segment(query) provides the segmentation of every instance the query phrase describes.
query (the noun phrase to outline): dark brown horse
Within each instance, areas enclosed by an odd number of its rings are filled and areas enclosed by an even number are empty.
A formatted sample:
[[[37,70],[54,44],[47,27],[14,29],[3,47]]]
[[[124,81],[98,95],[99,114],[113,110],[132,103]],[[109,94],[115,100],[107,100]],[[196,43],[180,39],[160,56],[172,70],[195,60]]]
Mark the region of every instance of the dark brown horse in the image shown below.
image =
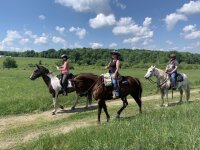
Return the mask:
[[[109,121],[110,117],[108,113],[107,108],[105,101],[106,100],[112,99],[112,95],[113,87],[111,86],[105,86],[103,80],[103,78],[104,77],[91,74],[89,74],[83,73],[78,75],[72,80],[72,84],[74,84],[75,89],[78,95],[83,96],[87,94],[88,93],[92,93],[93,96],[95,100],[98,100],[98,119],[97,123],[100,123],[100,119],[102,108],[103,108],[107,118],[107,121]],[[122,111],[127,107],[128,103],[126,96],[130,94],[135,100],[139,107],[139,111],[141,112],[142,100],[141,102],[142,89],[141,82],[136,78],[128,76],[121,77],[119,84],[120,97],[123,102],[123,105],[117,113],[117,118],[119,118]]]

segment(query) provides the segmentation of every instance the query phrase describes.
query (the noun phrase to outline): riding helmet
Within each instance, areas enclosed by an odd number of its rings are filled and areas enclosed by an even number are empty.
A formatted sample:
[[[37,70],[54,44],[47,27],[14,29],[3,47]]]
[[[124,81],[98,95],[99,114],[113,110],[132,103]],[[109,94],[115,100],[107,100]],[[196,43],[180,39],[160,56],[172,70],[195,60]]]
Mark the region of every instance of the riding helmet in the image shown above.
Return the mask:
[[[176,59],[176,55],[174,54],[170,54],[170,58],[172,58]]]
[[[60,56],[62,57],[60,58],[64,58],[68,59],[67,55],[65,54],[64,54]]]

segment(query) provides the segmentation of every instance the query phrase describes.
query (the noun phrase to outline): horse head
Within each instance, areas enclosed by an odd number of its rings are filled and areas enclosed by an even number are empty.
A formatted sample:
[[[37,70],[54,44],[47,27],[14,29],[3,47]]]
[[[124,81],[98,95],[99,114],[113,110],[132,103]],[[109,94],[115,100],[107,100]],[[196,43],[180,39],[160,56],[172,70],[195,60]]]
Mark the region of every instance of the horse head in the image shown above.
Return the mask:
[[[43,75],[47,75],[49,72],[50,71],[46,68],[42,66],[36,65],[36,68],[33,72],[30,77],[31,80],[34,80],[42,76]]]
[[[150,66],[152,67],[149,67],[144,77],[145,79],[149,79],[151,77],[155,75],[155,66]]]
[[[92,89],[98,78],[98,76],[91,74],[87,73],[89,74],[85,73],[82,73],[78,75],[72,79],[71,78],[72,85],[75,89],[77,94],[78,93],[81,96],[88,94]]]

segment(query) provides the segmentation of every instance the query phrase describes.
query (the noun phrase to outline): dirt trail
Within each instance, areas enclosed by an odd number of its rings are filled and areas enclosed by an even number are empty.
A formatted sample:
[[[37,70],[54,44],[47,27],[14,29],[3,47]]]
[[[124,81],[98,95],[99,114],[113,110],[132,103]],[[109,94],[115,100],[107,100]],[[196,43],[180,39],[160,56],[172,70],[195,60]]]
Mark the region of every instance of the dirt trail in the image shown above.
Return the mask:
[[[51,115],[51,111],[46,111],[48,112],[45,112],[34,114],[18,115],[14,116],[10,116],[0,117],[0,149],[4,149],[9,148],[18,143],[26,142],[30,140],[34,139],[38,137],[42,134],[49,133],[53,134],[60,133],[65,133],[78,128],[96,124],[96,119],[92,118],[86,120],[82,119],[77,120],[73,120],[68,123],[66,123],[59,125],[59,121],[63,119],[69,118],[72,115],[74,115],[74,113],[63,113],[58,113],[57,115],[53,116]],[[156,100],[160,99],[160,95],[158,93],[157,95],[142,97],[142,100],[145,101],[152,100]],[[40,130],[38,128],[43,125],[54,122],[55,122],[58,121],[58,126],[47,127]],[[121,100],[117,100],[113,101],[109,101],[107,102],[108,106],[121,105],[123,105],[122,104]],[[190,91],[192,92],[190,93],[196,94],[200,93],[200,89],[195,89]],[[179,94],[180,93],[176,92],[175,91],[174,96],[178,96]],[[64,110],[70,112],[70,108],[67,108]],[[81,111],[85,110],[83,108],[79,108],[79,109]],[[35,126],[39,127],[35,129],[31,128]],[[75,113],[80,112],[79,111],[75,111]],[[169,92],[169,98],[171,94]],[[14,131],[18,129],[19,131]],[[21,128],[22,131],[20,131]]]

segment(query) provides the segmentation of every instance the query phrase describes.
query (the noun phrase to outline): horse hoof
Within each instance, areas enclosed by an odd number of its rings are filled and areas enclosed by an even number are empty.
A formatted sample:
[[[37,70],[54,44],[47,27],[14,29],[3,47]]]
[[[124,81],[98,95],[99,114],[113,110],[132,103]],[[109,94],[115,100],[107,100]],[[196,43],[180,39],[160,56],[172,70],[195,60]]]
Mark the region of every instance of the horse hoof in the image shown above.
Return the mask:
[[[97,121],[97,125],[100,125],[102,123],[99,121]]]
[[[163,105],[166,107],[168,107],[168,104]]]
[[[71,107],[71,110],[75,110],[75,107]]]
[[[64,106],[61,105],[60,108],[63,109],[64,109]]]
[[[85,110],[89,109],[87,108],[89,107],[84,107]]]
[[[120,115],[118,113],[116,116],[116,119],[119,119],[120,117]]]
[[[54,112],[52,112],[52,115],[56,115],[56,113]]]
[[[110,121],[110,117],[108,117],[107,120],[108,123]]]

